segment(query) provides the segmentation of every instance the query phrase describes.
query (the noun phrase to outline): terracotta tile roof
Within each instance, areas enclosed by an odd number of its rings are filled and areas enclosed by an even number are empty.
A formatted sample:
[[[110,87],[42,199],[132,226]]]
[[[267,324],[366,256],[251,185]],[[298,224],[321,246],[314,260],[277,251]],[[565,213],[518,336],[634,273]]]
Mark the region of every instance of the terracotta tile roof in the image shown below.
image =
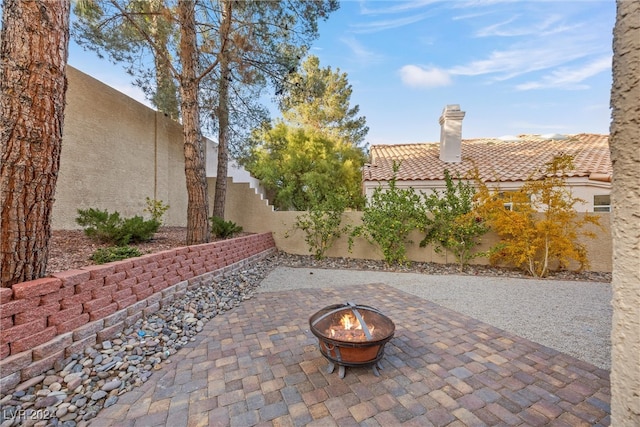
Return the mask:
[[[462,139],[462,163],[445,163],[439,159],[439,143],[424,143],[393,145],[375,145],[370,148],[371,167],[364,169],[363,181],[380,181],[389,180],[393,174],[393,161],[402,162],[397,176],[397,180],[443,180],[445,168],[454,176],[459,173],[462,177],[477,166],[484,181],[489,182],[524,181],[531,176],[542,176],[536,172],[544,169],[544,165],[555,156],[563,153],[572,155],[575,169],[567,174],[568,177],[599,177],[599,180],[610,180],[612,172],[608,140],[608,135],[586,134],[568,135],[564,140],[544,139],[536,135],[520,135],[517,141],[506,141],[499,139]]]

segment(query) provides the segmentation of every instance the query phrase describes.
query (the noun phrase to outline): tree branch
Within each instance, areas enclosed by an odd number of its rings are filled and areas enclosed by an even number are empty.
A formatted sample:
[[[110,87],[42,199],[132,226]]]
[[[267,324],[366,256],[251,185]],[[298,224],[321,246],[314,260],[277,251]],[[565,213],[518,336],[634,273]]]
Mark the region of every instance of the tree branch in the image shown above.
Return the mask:
[[[181,74],[175,68],[172,63],[170,59],[164,54],[163,54],[161,49],[157,46],[155,42],[143,28],[133,19],[131,14],[125,10],[118,4],[116,0],[110,0],[110,2],[115,8],[119,10],[123,17],[133,25],[138,31],[143,38],[148,42],[152,49],[155,55],[160,56],[165,63],[166,63],[176,79],[180,80]],[[149,15],[151,14],[136,13],[136,15]]]

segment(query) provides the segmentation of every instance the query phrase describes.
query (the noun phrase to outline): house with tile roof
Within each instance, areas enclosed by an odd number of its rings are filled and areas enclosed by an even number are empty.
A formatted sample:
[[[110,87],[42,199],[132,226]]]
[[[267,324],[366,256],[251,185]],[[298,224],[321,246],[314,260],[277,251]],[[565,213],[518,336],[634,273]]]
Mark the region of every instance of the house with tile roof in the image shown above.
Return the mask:
[[[564,135],[524,135],[495,138],[462,139],[462,120],[465,114],[458,105],[447,105],[440,119],[441,135],[440,142],[391,145],[375,145],[370,148],[370,163],[363,168],[363,190],[369,199],[377,187],[386,186],[393,175],[393,163],[400,164],[396,177],[396,185],[401,188],[411,187],[430,195],[433,189],[445,190],[444,169],[448,169],[452,176],[464,176],[477,167],[481,179],[489,186],[498,187],[504,192],[515,191],[529,179],[542,179],[546,164],[556,156],[564,154],[573,156],[574,170],[568,172],[564,178],[574,197],[582,199],[584,203],[576,204],[576,210],[583,212],[609,212],[612,174],[608,135],[588,134]]]

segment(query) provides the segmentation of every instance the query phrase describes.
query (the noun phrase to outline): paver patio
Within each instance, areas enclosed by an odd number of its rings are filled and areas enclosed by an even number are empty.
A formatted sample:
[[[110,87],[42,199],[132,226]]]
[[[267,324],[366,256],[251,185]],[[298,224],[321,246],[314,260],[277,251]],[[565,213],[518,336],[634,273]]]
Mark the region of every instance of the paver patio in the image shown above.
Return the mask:
[[[211,320],[194,341],[171,358],[173,362],[153,374],[143,386],[121,396],[117,404],[102,410],[90,426],[251,426],[256,425],[309,426],[459,426],[512,425],[590,426],[609,425],[610,415],[609,371],[605,370],[384,284],[370,284],[337,289],[305,289],[258,294],[235,309]],[[395,337],[386,345],[379,378],[368,368],[348,368],[344,379],[326,372],[327,362],[318,350],[317,339],[309,332],[308,317],[323,306],[348,301],[377,307],[396,323]]]

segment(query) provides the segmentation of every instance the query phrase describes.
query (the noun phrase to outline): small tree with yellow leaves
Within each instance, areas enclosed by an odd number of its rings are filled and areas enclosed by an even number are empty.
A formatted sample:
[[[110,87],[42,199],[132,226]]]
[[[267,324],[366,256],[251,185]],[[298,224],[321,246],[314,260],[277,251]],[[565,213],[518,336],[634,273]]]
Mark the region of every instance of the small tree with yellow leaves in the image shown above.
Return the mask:
[[[579,241],[580,237],[595,238],[595,234],[585,229],[586,224],[600,225],[598,216],[585,214],[580,218],[573,206],[582,200],[573,196],[566,184],[565,173],[573,169],[572,156],[560,155],[547,164],[542,179],[532,177],[517,191],[510,193],[511,210],[504,208],[505,199],[501,196],[500,189],[489,189],[484,183],[478,182],[478,205],[491,228],[500,236],[501,242],[491,250],[490,260],[492,264],[503,264],[512,265],[530,273],[533,277],[545,277],[554,265],[559,269],[567,268],[571,260],[578,261],[580,270],[588,267],[588,256],[585,246]]]

